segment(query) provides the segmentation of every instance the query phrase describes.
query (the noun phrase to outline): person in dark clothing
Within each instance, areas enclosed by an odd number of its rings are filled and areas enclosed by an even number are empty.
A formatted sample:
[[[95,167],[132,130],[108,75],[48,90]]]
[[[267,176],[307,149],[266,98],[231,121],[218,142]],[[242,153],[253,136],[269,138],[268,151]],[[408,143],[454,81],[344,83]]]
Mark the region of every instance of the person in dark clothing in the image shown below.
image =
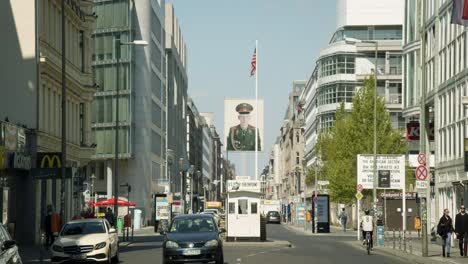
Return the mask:
[[[47,208],[47,215],[45,216],[44,223],[44,227],[46,242],[46,247],[48,247],[53,244],[54,240],[54,236],[52,230],[52,207],[49,205]]]
[[[115,218],[111,208],[109,207],[105,215],[105,219],[109,222],[111,226],[114,226],[115,222],[114,220]]]
[[[465,212],[465,208],[462,204],[460,208],[460,213],[457,214],[455,220],[455,233],[458,239],[459,239],[459,243],[460,255],[466,257],[467,253],[467,249],[468,235],[467,233],[468,229],[468,216]]]
[[[442,247],[443,257],[450,257],[451,240],[452,232],[454,231],[453,224],[451,217],[449,215],[449,211],[448,209],[444,209],[444,214],[440,219],[437,228],[437,233],[442,237],[443,241],[443,243]]]

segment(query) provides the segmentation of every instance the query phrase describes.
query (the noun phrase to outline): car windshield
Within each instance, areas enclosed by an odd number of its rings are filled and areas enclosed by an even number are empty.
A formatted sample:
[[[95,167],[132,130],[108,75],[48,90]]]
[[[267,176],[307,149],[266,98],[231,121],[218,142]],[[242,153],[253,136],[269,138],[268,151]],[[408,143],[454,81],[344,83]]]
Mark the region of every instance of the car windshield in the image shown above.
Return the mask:
[[[275,211],[267,213],[271,216],[277,216],[280,214],[277,212],[273,212]]]
[[[216,227],[212,219],[208,218],[191,218],[189,219],[175,219],[172,224],[170,231],[170,232],[181,233],[186,233],[207,232],[214,232],[216,231]]]
[[[102,222],[84,222],[80,223],[72,223],[66,224],[61,233],[61,236],[82,235],[91,234],[102,233],[106,233],[105,227],[104,226]]]

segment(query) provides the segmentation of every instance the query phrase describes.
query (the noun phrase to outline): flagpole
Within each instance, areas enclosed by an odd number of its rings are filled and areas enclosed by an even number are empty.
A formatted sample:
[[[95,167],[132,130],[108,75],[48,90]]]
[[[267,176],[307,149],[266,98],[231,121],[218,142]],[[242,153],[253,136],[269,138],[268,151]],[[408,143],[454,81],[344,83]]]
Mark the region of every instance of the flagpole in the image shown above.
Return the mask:
[[[256,60],[255,79],[255,103],[256,105],[255,110],[256,116],[255,135],[255,179],[258,180],[258,128],[259,130],[258,123],[259,112],[258,105],[258,40],[256,40],[255,48],[256,52]]]

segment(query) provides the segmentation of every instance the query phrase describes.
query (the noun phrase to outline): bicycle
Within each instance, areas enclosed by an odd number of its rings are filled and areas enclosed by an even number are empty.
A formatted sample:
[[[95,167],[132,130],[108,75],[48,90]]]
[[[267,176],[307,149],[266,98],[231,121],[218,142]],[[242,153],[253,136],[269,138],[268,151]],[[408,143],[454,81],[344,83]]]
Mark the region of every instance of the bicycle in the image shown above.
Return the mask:
[[[370,256],[371,246],[371,237],[370,232],[366,231],[365,242],[368,256],[369,254]]]

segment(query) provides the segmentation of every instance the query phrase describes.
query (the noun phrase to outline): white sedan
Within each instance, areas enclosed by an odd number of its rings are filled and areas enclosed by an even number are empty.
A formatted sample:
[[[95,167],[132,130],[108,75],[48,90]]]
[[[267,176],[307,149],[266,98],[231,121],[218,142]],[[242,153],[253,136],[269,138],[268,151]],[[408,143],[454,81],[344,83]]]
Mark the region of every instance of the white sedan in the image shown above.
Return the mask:
[[[118,237],[116,230],[112,228],[107,220],[103,219],[82,219],[68,222],[62,229],[58,237],[51,248],[51,257],[52,263],[75,262],[86,262],[90,261],[110,263],[114,262],[118,263],[119,254]]]

